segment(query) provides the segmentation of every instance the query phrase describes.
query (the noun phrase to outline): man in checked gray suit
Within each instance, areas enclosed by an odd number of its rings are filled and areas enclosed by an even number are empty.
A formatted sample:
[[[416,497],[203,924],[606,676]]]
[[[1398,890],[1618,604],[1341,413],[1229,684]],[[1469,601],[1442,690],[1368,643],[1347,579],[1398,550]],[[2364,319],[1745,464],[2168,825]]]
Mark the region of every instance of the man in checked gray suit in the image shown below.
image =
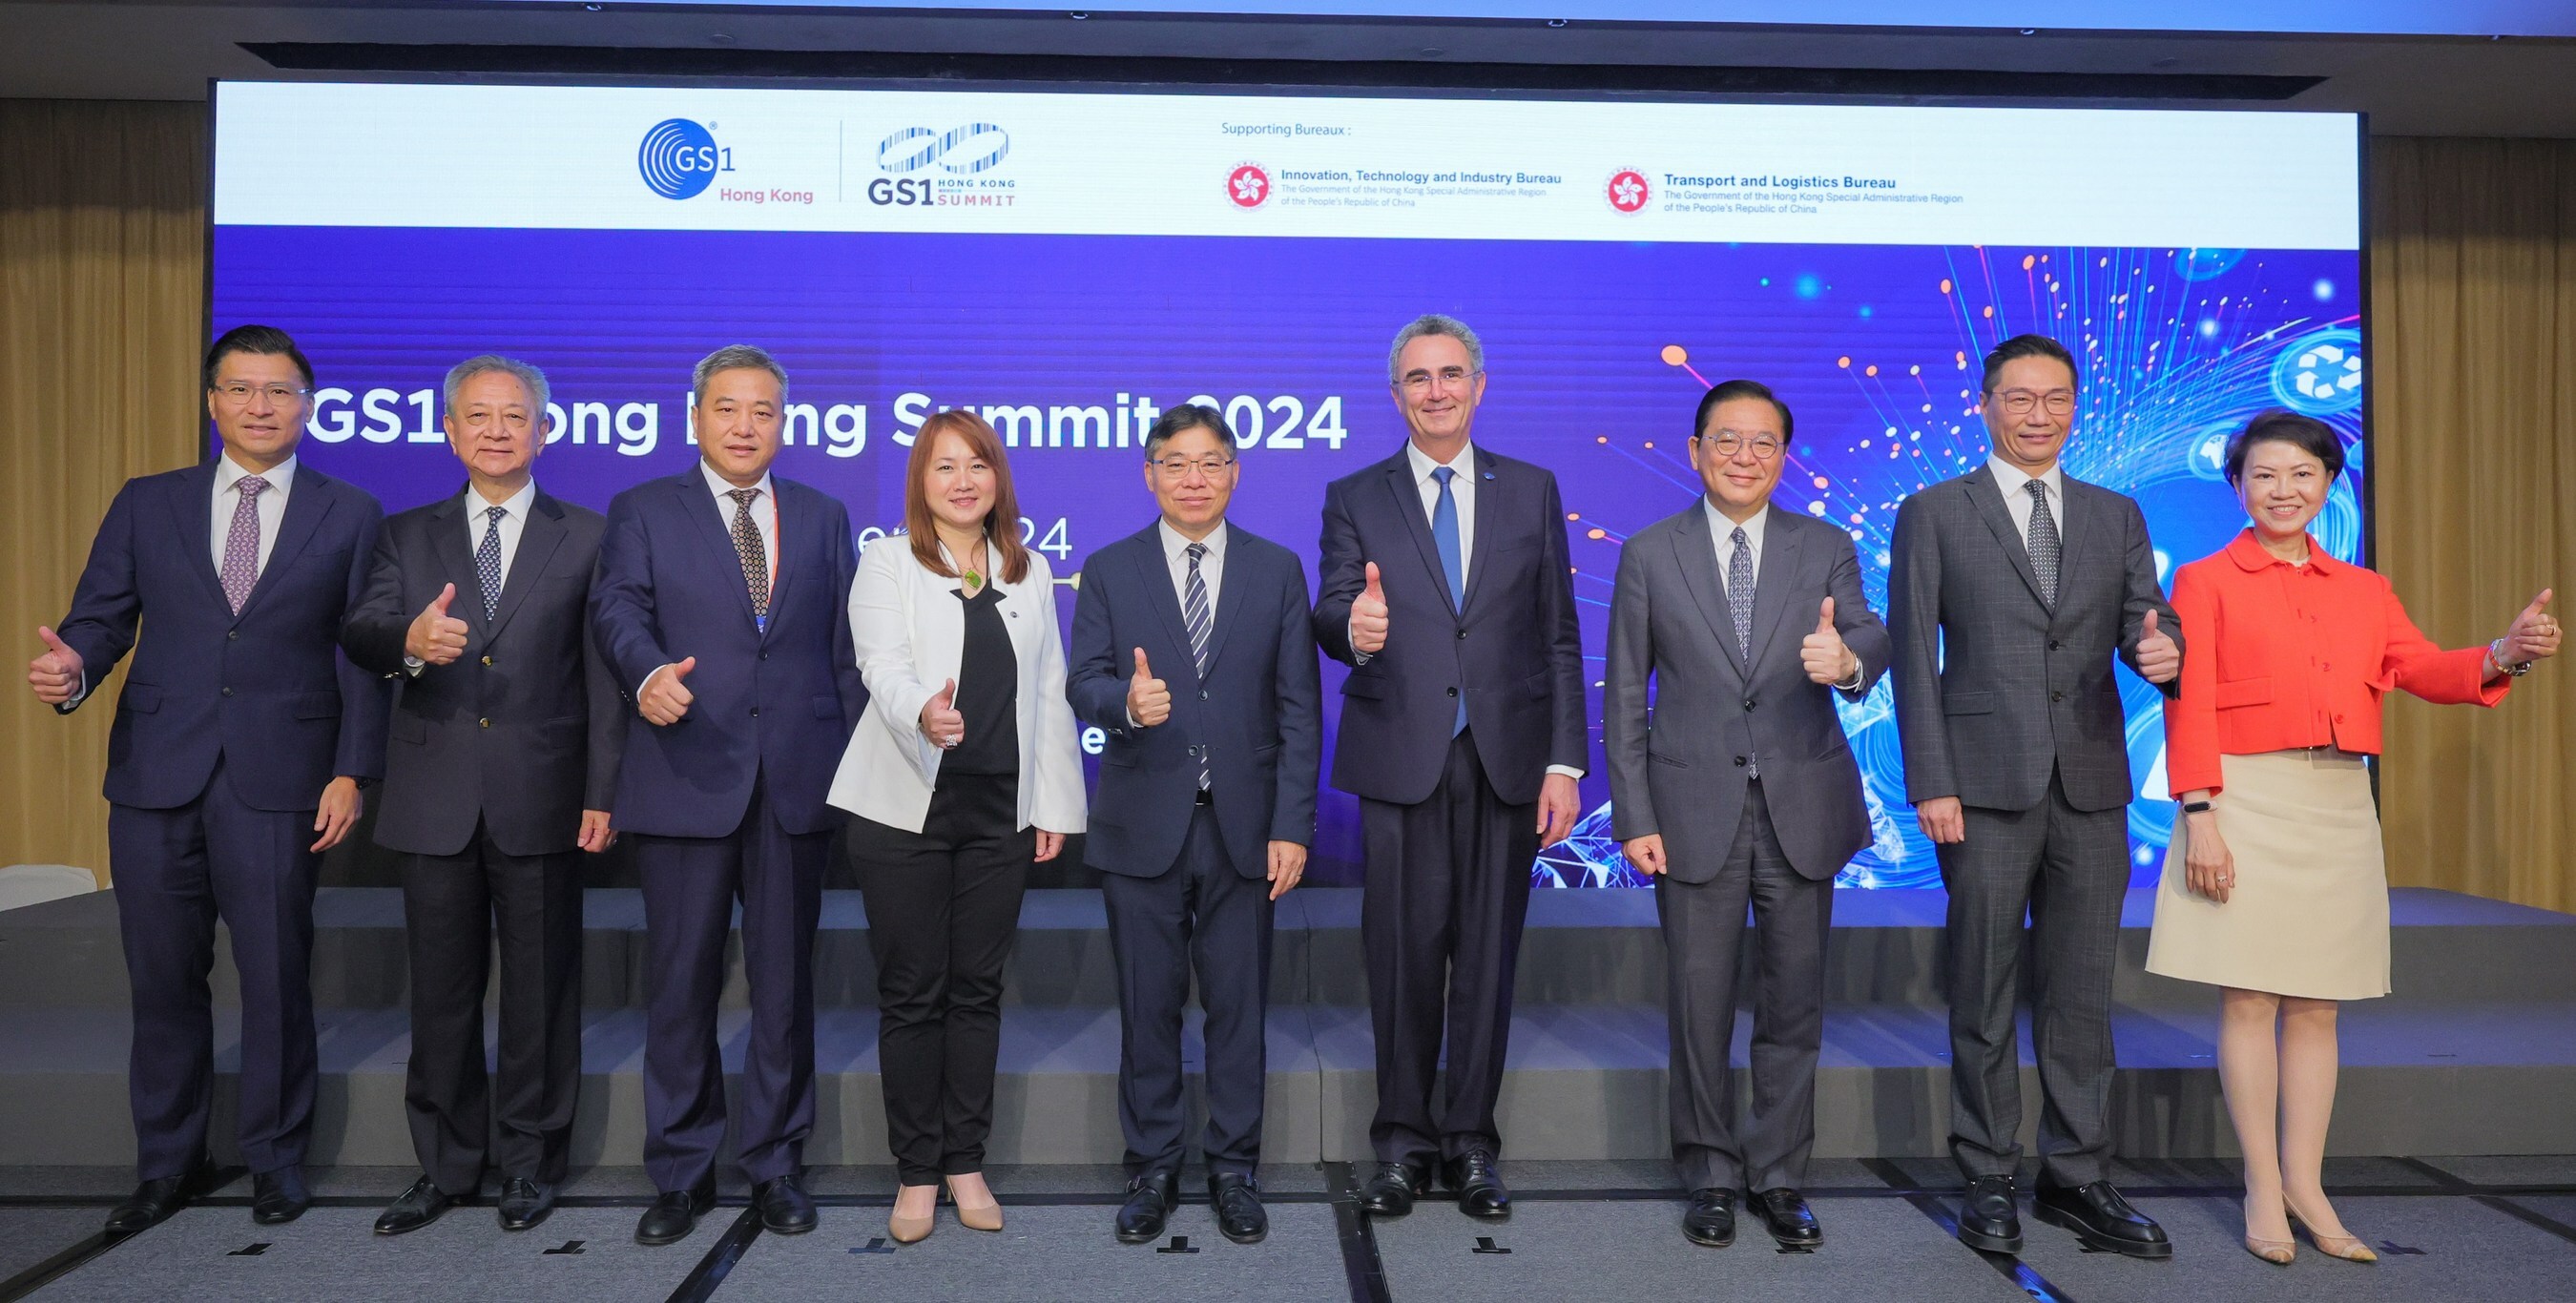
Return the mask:
[[[1713,387],[1699,405],[1690,447],[1707,494],[1623,545],[1609,631],[1604,722],[1615,831],[1630,862],[1654,883],[1667,954],[1673,1157],[1689,1199],[1684,1236],[1709,1248],[1732,1243],[1736,1192],[1749,1189],[1753,1209],[1781,1246],[1802,1249],[1821,1243],[1821,1230],[1799,1191],[1814,1140],[1814,1086],[1823,1018],[1825,953],[1836,873],[1871,839],[1861,781],[1833,701],[1862,697],[1890,662],[1890,636],[1864,601],[1854,543],[1840,527],[1770,506],[1794,425],[1788,407],[1760,383],[1735,379]],[[1750,1123],[1736,1128],[1730,1053],[1747,900],[1758,924]]]
[[[2011,1254],[2023,1247],[2014,1191],[2021,1110],[2014,1008],[2025,911],[2035,969],[2034,1045],[2043,1095],[2036,1215],[2075,1232],[2087,1247],[2156,1259],[2172,1254],[2162,1227],[2128,1205],[2105,1177],[2110,1148],[2106,1111],[2114,1060],[2108,1013],[2119,918],[2129,877],[2125,808],[2134,794],[2113,664],[2114,655],[2171,694],[2183,656],[2174,614],[2163,598],[2143,515],[2133,499],[2064,475],[2057,461],[2072,428],[2079,376],[2069,352],[2052,338],[2026,334],[2005,341],[1985,358],[1980,404],[1993,452],[1984,465],[1912,495],[1900,507],[1892,545],[1889,620],[1896,644],[1895,697],[1909,796],[1935,849],[1949,897],[1946,933],[1953,1091],[1952,1154],[1969,1183],[1957,1236],[1972,1247]]]

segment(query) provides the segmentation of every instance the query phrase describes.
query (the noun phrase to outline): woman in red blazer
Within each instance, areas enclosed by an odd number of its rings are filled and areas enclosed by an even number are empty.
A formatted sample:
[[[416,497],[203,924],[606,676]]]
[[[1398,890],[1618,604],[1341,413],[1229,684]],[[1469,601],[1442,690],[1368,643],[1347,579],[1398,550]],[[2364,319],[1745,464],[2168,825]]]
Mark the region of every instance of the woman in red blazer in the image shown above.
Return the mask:
[[[2276,1264],[2292,1260],[2291,1223],[2304,1223],[2320,1252],[2359,1262],[2376,1256],[2342,1227],[2322,1192],[2321,1166],[2337,1075],[2337,1003],[2389,992],[2389,911],[2380,832],[2364,757],[2381,751],[2380,698],[2393,687],[2437,703],[2496,704],[2514,678],[2557,650],[2560,634],[2545,590],[2486,647],[2445,652],[2417,631],[2382,575],[2326,556],[2306,532],[2345,461],[2339,437],[2324,423],[2284,411],[2256,416],[2227,446],[2226,473],[2253,523],[2221,552],[2178,569],[2172,603],[2191,640],[2178,695],[2165,703],[2169,784],[2184,807],[2159,890],[2146,970],[2224,988],[2218,1063],[2229,1112],[2245,1156],[2247,1250]]]

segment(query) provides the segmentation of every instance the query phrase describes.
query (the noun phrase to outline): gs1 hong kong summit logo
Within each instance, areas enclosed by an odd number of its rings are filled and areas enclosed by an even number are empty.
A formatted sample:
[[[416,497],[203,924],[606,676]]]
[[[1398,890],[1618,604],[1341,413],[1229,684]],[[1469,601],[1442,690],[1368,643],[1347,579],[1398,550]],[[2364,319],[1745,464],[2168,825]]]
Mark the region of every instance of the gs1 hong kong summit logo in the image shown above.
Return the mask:
[[[1641,172],[1633,168],[1622,168],[1612,174],[1606,182],[1605,197],[1612,208],[1622,214],[1634,214],[1647,207],[1653,197],[1650,184]]]
[[[645,184],[657,195],[675,201],[689,199],[705,191],[719,172],[733,172],[732,150],[718,145],[709,127],[685,118],[673,118],[655,125],[643,136],[638,155],[638,169]]]

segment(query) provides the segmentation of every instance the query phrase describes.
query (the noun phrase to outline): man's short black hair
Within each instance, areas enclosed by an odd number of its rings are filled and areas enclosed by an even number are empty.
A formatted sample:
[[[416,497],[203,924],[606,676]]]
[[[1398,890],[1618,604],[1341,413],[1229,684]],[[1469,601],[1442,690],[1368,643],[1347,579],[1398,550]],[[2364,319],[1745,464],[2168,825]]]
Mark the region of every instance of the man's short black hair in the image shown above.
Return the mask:
[[[2073,387],[2080,393],[2080,372],[2071,353],[2053,337],[2032,333],[2025,333],[2004,340],[1984,357],[1981,392],[1991,394],[2002,369],[2013,360],[2032,357],[2046,357],[2058,361],[2068,369]]]
[[[2340,475],[2347,461],[2341,438],[2331,426],[2316,418],[2281,409],[2270,409],[2256,415],[2230,439],[2225,449],[2224,474],[2231,486],[2239,483],[2250,448],[2260,443],[2277,442],[2290,444],[2320,460],[2329,483]]]
[[[1730,379],[1711,387],[1700,401],[1695,416],[1693,437],[1704,432],[1715,408],[1722,403],[1738,399],[1757,399],[1770,403],[1778,413],[1781,423],[1781,436],[1785,441],[1794,434],[1794,419],[1789,406],[1766,385],[1749,379]]]
[[[203,386],[210,390],[214,387],[220,362],[229,355],[241,353],[287,357],[296,365],[308,390],[314,386],[314,374],[310,363],[292,338],[283,330],[267,325],[252,324],[233,327],[216,340],[206,356],[203,373]]]
[[[1230,453],[1237,447],[1236,438],[1221,412],[1209,405],[1184,403],[1165,409],[1148,430],[1143,444],[1146,460],[1153,460],[1170,439],[1193,428],[1207,428]]]

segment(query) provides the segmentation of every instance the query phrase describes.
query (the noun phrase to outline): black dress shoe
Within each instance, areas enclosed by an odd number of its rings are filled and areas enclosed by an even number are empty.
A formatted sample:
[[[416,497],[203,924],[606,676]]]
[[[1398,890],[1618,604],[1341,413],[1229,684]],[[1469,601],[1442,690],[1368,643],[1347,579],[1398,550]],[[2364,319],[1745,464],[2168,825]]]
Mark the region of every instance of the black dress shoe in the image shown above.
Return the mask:
[[[663,1246],[685,1239],[691,1234],[698,1218],[714,1206],[716,1188],[711,1180],[695,1189],[661,1193],[639,1220],[635,1233],[636,1242],[648,1246]]]
[[[386,1236],[405,1234],[430,1225],[458,1202],[439,1189],[431,1178],[424,1174],[392,1202],[377,1218],[373,1228],[375,1234]]]
[[[1408,1215],[1427,1182],[1425,1176],[1409,1165],[1398,1162],[1381,1162],[1361,1189],[1358,1203],[1363,1211],[1379,1216],[1395,1217]]]
[[[290,1166],[254,1175],[253,1221],[261,1225],[276,1225],[294,1221],[308,1209],[311,1197],[298,1167]]]
[[[1750,1202],[1775,1241],[1784,1248],[1807,1249],[1821,1245],[1821,1229],[1807,1202],[1795,1188],[1781,1187],[1754,1193]]]
[[[1732,1245],[1735,1237],[1734,1191],[1727,1189],[1705,1188],[1691,1192],[1682,1224],[1685,1236],[1692,1244],[1721,1249]]]
[[[1126,1199],[1116,1213],[1114,1224],[1117,1240],[1131,1244],[1150,1242],[1163,1235],[1170,1211],[1178,1204],[1177,1171],[1155,1168],[1133,1178]]]
[[[2085,1248],[2148,1259],[2171,1258],[2173,1248],[2161,1225],[2133,1208],[2108,1181],[2097,1181],[2078,1187],[2040,1186],[2034,1194],[2034,1211],[2039,1220],[2074,1232]]]
[[[204,1192],[204,1187],[213,1174],[212,1163],[202,1161],[179,1176],[142,1181],[128,1198],[111,1211],[103,1230],[111,1236],[130,1235],[149,1228],[182,1208],[195,1196]]]
[[[553,1209],[557,1192],[553,1184],[526,1177],[505,1178],[498,1206],[498,1224],[506,1231],[523,1231],[534,1227],[545,1220]]]
[[[800,1175],[789,1173],[754,1185],[752,1204],[759,1211],[763,1228],[773,1234],[788,1235],[801,1234],[814,1230],[818,1223],[816,1206],[811,1196],[802,1189]]]
[[[1495,1170],[1495,1157],[1484,1150],[1473,1150],[1445,1164],[1444,1176],[1447,1184],[1458,1193],[1460,1210],[1468,1216],[1485,1219],[1507,1218],[1510,1210],[1509,1192]]]
[[[2024,1244],[2014,1193],[2013,1178],[2009,1176],[1980,1176],[1972,1181],[1963,1199],[1958,1218],[1957,1239],[1973,1248],[1993,1252],[2018,1254]]]
[[[1220,1231],[1229,1240],[1238,1244],[1258,1244],[1266,1237],[1268,1222],[1266,1212],[1259,1199],[1254,1179],[1246,1173],[1216,1172],[1208,1177],[1208,1191]]]

